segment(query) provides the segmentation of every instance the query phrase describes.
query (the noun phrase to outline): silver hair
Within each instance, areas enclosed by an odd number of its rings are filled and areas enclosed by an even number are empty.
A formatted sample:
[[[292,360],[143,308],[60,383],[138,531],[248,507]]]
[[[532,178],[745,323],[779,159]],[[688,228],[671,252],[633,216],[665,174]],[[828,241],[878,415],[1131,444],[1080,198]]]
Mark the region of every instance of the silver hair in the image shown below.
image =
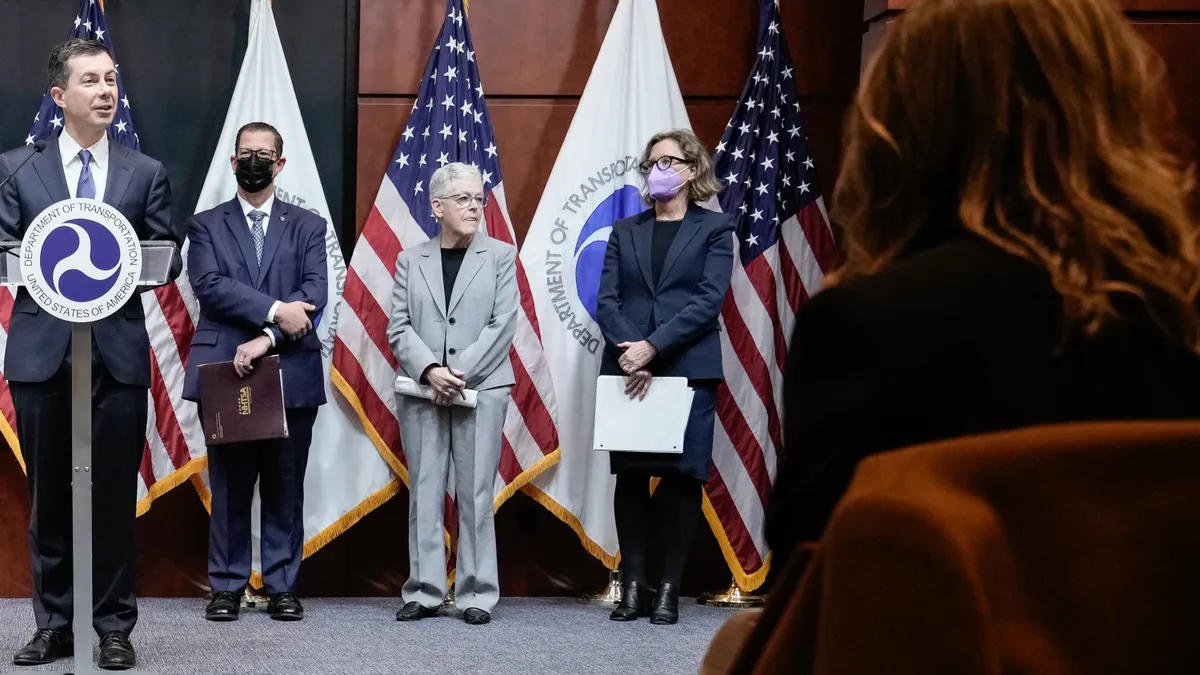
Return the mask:
[[[430,199],[449,197],[451,193],[449,191],[453,182],[460,179],[473,180],[482,183],[482,175],[477,167],[459,162],[450,162],[437,169],[431,177],[429,185]]]

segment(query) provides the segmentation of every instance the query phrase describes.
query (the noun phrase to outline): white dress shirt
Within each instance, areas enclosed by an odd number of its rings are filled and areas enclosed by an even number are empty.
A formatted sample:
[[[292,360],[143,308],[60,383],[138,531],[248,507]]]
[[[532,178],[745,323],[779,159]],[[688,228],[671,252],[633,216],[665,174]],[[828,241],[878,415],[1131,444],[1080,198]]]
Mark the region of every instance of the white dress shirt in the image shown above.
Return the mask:
[[[59,149],[70,197],[75,199],[79,180],[83,166],[79,153],[83,148],[65,129],[59,136]],[[100,201],[104,199],[109,167],[109,140],[105,134],[98,142],[87,148],[92,156],[89,166],[96,192],[95,199]]]
[[[267,214],[262,221],[264,240],[269,226],[270,218],[275,198],[272,193],[261,206],[255,207],[243,198],[239,192],[237,199],[242,209],[248,231],[252,230],[253,224],[250,218],[250,212],[257,211]],[[270,309],[266,319],[266,323],[275,323],[275,315],[277,310],[282,303],[277,299]],[[272,347],[275,347],[275,336],[268,328],[262,331],[270,338]]]

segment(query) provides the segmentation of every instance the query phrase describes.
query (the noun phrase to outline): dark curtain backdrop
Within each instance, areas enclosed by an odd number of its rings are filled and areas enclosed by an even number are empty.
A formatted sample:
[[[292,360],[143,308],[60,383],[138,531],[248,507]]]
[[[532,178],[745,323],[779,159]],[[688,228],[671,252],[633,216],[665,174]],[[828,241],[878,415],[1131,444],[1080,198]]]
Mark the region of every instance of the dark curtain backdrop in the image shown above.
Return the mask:
[[[105,0],[105,13],[134,114],[143,152],[163,162],[168,170],[173,193],[174,216],[181,220],[192,214],[217,143],[231,155],[233,139],[218,139],[246,46],[250,0]],[[347,65],[347,18],[349,0],[277,0],[274,11],[299,102],[330,208],[339,226],[353,218],[344,212],[345,194],[353,188],[346,175]],[[52,47],[66,38],[80,6],[80,0],[0,0],[0,64],[5,76],[0,79],[0,146],[6,149],[22,144],[45,89],[47,56]]]

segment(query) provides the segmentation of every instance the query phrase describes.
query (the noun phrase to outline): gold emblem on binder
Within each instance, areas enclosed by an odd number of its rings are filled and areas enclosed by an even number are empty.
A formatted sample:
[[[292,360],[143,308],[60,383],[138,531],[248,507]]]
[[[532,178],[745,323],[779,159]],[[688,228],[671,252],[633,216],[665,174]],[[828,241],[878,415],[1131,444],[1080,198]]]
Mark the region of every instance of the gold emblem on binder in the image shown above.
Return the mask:
[[[251,390],[250,386],[244,386],[239,389],[238,400],[238,414],[242,416],[246,416],[251,414]]]

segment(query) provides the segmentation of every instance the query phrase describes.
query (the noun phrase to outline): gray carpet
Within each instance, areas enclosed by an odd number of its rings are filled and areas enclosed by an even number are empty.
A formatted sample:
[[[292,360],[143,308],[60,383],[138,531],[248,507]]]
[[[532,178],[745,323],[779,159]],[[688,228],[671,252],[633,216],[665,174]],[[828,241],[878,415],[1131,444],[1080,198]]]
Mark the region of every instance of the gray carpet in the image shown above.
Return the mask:
[[[295,623],[272,622],[262,611],[244,609],[240,621],[222,624],[202,620],[203,599],[140,599],[140,620],[132,638],[139,657],[139,668],[164,674],[274,674],[353,675],[381,673],[519,674],[696,673],[713,634],[734,611],[700,606],[692,599],[680,599],[681,619],[676,626],[654,626],[646,620],[623,624],[607,620],[608,609],[567,599],[503,598],[489,625],[475,628],[447,615],[410,624],[394,621],[399,599],[381,598],[305,599],[306,620]],[[11,664],[11,654],[30,638],[34,624],[29,600],[0,598],[0,672],[68,671],[73,661],[69,658],[41,668],[19,668]]]

